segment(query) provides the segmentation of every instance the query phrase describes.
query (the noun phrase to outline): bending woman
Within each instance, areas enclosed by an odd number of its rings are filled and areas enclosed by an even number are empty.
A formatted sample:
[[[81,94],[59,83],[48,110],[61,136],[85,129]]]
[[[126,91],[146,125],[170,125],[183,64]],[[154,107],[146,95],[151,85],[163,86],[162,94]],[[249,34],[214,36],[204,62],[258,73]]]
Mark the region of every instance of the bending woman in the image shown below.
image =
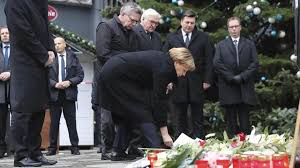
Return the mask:
[[[134,127],[139,127],[144,137],[145,146],[150,147],[160,147],[160,139],[156,133],[156,125],[160,128],[160,132],[162,136],[165,145],[171,147],[173,142],[168,132],[167,125],[167,114],[168,110],[166,89],[168,84],[172,82],[176,83],[177,77],[185,76],[186,72],[195,70],[195,66],[193,58],[190,52],[185,48],[171,48],[168,53],[157,51],[146,51],[125,53],[117,55],[108,60],[101,70],[99,84],[101,97],[102,97],[100,104],[103,108],[111,111],[113,120],[116,125],[116,133],[111,160],[124,160],[131,159],[124,153],[128,145],[128,130]]]

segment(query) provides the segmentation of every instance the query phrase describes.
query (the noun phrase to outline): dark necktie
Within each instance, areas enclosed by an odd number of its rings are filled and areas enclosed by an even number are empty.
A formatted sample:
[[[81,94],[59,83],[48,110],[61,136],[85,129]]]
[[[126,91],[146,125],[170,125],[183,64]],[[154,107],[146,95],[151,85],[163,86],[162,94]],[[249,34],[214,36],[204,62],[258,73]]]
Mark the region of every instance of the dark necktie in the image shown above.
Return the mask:
[[[64,55],[60,55],[61,63],[60,67],[61,65],[61,76],[63,82],[65,79],[65,66]]]
[[[8,53],[9,46],[4,46],[4,50],[5,48],[4,53],[4,64],[6,70],[8,67],[8,62],[9,58]]]
[[[189,33],[186,33],[186,38],[185,43],[186,47],[188,47],[190,42],[189,35]]]
[[[236,58],[237,66],[239,66],[239,58],[238,45],[238,41],[236,40],[233,41],[235,47],[236,53]]]
[[[149,39],[151,40],[151,32],[148,32],[146,33]]]

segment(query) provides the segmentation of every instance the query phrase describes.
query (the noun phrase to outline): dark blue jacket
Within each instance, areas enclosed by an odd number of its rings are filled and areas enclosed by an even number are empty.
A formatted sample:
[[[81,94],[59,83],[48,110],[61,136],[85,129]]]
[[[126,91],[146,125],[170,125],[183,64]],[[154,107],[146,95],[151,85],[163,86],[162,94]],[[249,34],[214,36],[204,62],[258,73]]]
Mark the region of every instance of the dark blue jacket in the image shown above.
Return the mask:
[[[71,84],[68,88],[65,89],[66,99],[69,100],[73,101],[77,101],[77,96],[78,92],[77,85],[82,82],[84,77],[84,73],[82,69],[82,67],[76,55],[71,51],[67,50],[66,59],[67,64],[66,65],[66,79],[64,80],[68,80],[72,83]],[[59,89],[54,88],[57,82],[58,84],[58,69],[59,71],[58,64],[58,59],[57,56],[53,63],[50,67],[49,72],[49,80],[50,100],[52,102],[54,102],[58,100]]]

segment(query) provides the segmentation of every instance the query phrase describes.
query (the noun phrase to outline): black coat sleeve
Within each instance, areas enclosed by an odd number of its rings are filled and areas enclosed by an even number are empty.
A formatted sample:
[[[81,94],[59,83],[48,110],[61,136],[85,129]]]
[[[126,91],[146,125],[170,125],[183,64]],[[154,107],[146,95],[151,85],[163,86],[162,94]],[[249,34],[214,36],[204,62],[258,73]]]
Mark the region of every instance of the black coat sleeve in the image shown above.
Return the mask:
[[[112,54],[111,43],[112,37],[113,35],[111,31],[112,31],[107,23],[102,22],[98,25],[96,35],[96,51],[98,60],[102,62],[106,62],[111,56],[112,58]]]
[[[221,54],[221,49],[220,42],[218,45],[217,43],[216,50],[214,58],[214,66],[216,73],[220,75],[228,82],[230,82],[234,76],[234,74],[232,70],[227,66],[224,63],[223,59],[224,59]]]
[[[205,67],[204,82],[212,84],[213,80],[213,51],[212,46],[209,40],[208,36],[206,36],[206,41],[204,49],[205,49],[204,54],[205,52],[204,63]]]
[[[69,79],[68,79],[71,83],[71,85],[75,86],[82,82],[84,77],[84,72],[80,63],[76,55],[74,53],[72,56],[74,60],[72,61],[75,61],[76,67],[76,71],[74,77],[73,77]]]
[[[17,42],[28,52],[30,52],[30,56],[41,64],[43,65],[47,62],[48,58],[48,50],[46,47],[51,47],[49,46],[44,46],[39,39],[32,28],[32,24],[44,24],[42,23],[32,23],[30,16],[32,12],[31,7],[21,1],[15,1],[9,3],[14,3],[13,5],[9,5],[11,6],[5,10],[8,20],[7,18],[7,23],[10,29],[10,32],[15,34],[13,35],[20,37],[20,40]],[[44,21],[47,23],[48,25],[48,21]]]
[[[251,56],[251,62],[248,67],[247,69],[240,73],[241,76],[244,82],[246,82],[250,79],[255,75],[258,68],[259,64],[257,56],[257,53],[255,45],[253,42],[249,42],[249,46],[251,49],[250,58]]]
[[[168,97],[166,93],[166,89],[167,85],[169,82],[167,81],[168,77],[166,75],[168,74],[157,73],[159,74],[154,74],[153,77],[154,82],[153,83],[153,104],[154,112],[153,110],[154,119],[159,127],[167,126],[167,113],[169,109],[168,108]]]

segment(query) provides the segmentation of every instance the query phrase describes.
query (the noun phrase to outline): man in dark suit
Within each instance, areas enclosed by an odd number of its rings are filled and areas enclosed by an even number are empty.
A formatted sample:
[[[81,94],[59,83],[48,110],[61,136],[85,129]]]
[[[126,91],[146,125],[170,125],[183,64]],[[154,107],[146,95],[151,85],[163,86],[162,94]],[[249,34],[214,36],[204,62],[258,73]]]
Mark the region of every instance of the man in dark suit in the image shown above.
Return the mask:
[[[149,8],[150,9],[145,10],[142,15],[141,18],[141,23],[135,26],[133,29],[137,35],[138,46],[138,50],[140,51],[149,50],[158,50],[158,51],[162,50],[162,43],[161,38],[158,32],[155,31],[156,27],[159,25],[159,21],[161,17],[161,16],[158,12],[153,9]]]
[[[9,81],[10,77],[9,58],[10,49],[9,36],[9,32],[7,27],[0,27],[0,40],[1,38],[0,51],[0,158],[4,157],[4,156],[7,151],[7,144],[5,140],[6,135],[7,125],[9,125],[9,121],[7,121],[9,112],[8,110],[9,100]]]
[[[62,37],[58,37],[54,39],[55,48],[58,56],[54,61],[50,68],[49,73],[50,103],[51,101],[50,108],[51,123],[50,126],[50,144],[47,155],[55,155],[57,148],[57,143],[59,127],[60,119],[63,110],[64,117],[66,121],[70,139],[71,145],[71,154],[76,155],[80,155],[78,146],[79,140],[76,125],[76,114],[75,101],[77,101],[77,96],[78,92],[77,85],[81,83],[84,77],[84,73],[81,65],[75,53],[70,50],[66,50],[66,45],[65,41]]]
[[[98,65],[102,67],[108,59],[112,57],[117,54],[135,51],[137,50],[137,41],[136,34],[132,30],[133,26],[139,22],[142,12],[141,8],[137,4],[132,2],[128,2],[123,5],[120,10],[120,14],[118,16],[116,15],[110,20],[106,22],[100,22],[97,28],[96,33],[96,48],[97,58],[99,63]],[[107,110],[102,108],[101,111],[101,129],[102,149],[102,153],[101,160],[107,160],[111,158],[108,153],[112,148],[112,143],[114,140],[114,126],[112,121],[111,112]],[[99,83],[99,76],[94,77]],[[99,102],[100,100],[105,98],[98,97]]]
[[[48,98],[49,94],[48,89],[48,67],[53,61],[54,57],[53,41],[50,36],[48,29],[48,4],[47,0],[8,0],[5,7],[7,25],[10,33],[10,39],[11,51],[9,60],[10,60],[11,75],[10,86],[11,87],[10,98],[13,124],[12,133],[15,145],[15,150],[14,167],[22,167],[48,165],[52,165],[56,163],[56,161],[46,159],[42,154],[40,149],[41,143],[41,137],[40,133],[42,128],[46,109],[48,106]]]
[[[183,15],[181,21],[181,26],[176,32],[168,34],[163,50],[167,52],[170,48],[177,47],[185,47],[189,49],[194,59],[196,67],[196,70],[188,73],[185,77],[180,77],[177,83],[174,87],[174,91],[172,97],[177,113],[177,127],[176,131],[175,136],[177,136],[182,132],[189,135],[193,137],[204,138],[203,119],[203,112],[204,90],[209,89],[212,78],[212,57],[213,51],[210,43],[207,34],[197,30],[195,27],[196,18],[196,14],[191,10],[187,10]],[[187,113],[189,104],[191,108],[192,131],[191,135],[189,134],[188,125],[188,120]],[[173,89],[172,83],[168,87],[169,89]]]
[[[227,132],[231,138],[240,131],[248,134],[250,133],[249,112],[249,107],[256,104],[256,97],[254,87],[254,81],[255,75],[259,65],[258,61],[257,56],[256,48],[253,42],[245,38],[240,36],[241,27],[240,23],[240,19],[237,17],[232,17],[228,19],[227,24],[228,30],[230,37],[225,39],[218,43],[216,47],[216,51],[214,59],[214,65],[215,69],[218,74],[218,78],[219,94],[220,103],[225,109],[225,118],[227,126]],[[238,128],[238,123],[240,124]],[[237,120],[238,117],[239,123]]]

